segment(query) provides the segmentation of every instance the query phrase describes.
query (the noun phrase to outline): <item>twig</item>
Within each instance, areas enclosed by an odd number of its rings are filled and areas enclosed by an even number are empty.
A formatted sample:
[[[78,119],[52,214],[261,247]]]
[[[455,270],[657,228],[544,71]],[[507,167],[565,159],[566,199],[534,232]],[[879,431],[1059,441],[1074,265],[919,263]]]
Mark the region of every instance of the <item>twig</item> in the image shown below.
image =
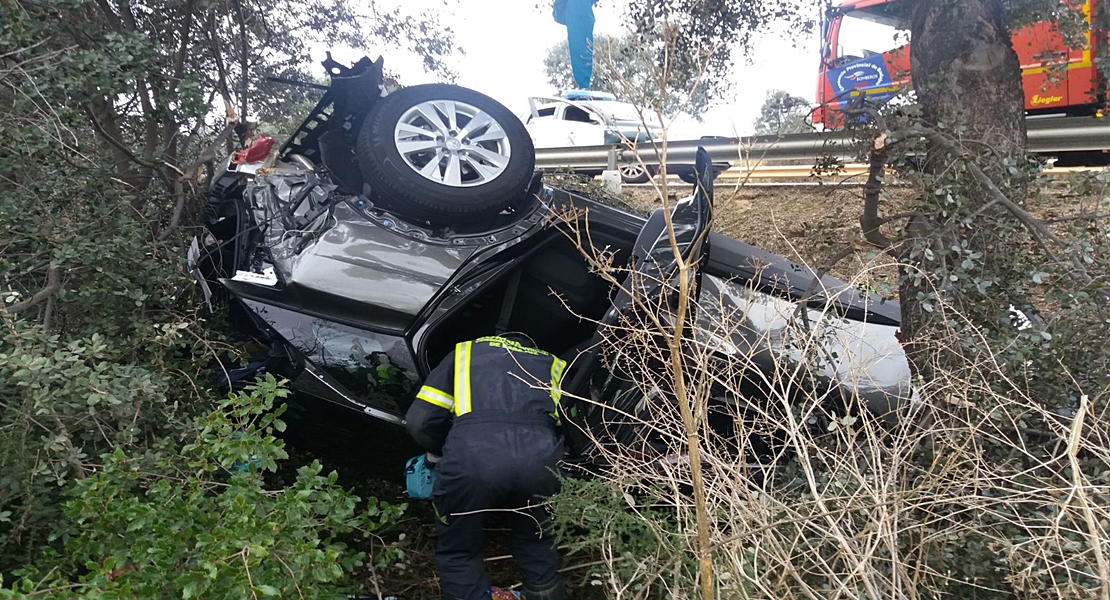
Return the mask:
[[[249,553],[249,546],[243,548],[239,554],[242,560],[250,589],[252,598],[257,599],[257,595],[250,570],[247,558],[247,554]]]
[[[184,181],[195,181],[197,175],[201,166],[213,158],[215,154],[234,130],[234,123],[229,122],[205,150],[190,166],[183,170],[173,167],[178,177],[166,177],[172,181],[172,191],[171,196],[175,198],[175,206],[169,222],[156,236],[157,241],[164,241],[179,225],[187,198],[184,187]]]
[[[303,598],[304,595],[299,585],[297,575],[281,557],[279,553],[274,553],[273,555],[283,566],[289,574],[297,593],[298,597]]]
[[[1060,261],[1042,240],[1047,239],[1060,248],[1068,250],[1068,245],[1041,221],[1010,200],[974,161],[966,160],[965,164],[972,176],[987,192],[992,201],[1005,207],[1031,234],[1053,260]],[[948,151],[962,158],[969,158],[967,153],[946,136],[934,130],[925,130],[924,135],[931,141]],[[1068,255],[1073,268],[1072,277],[1085,286],[1094,281],[1083,264],[1082,259],[1073,251],[1069,251]],[[1110,298],[1110,292],[1100,290],[1100,294]]]
[[[822,279],[837,263],[853,253],[856,249],[852,246],[846,246],[836,253],[830,256],[814,274],[810,284],[802,295],[796,302],[796,314],[800,316],[807,330],[811,328],[808,317],[808,302],[814,297]]]
[[[1089,214],[1084,214],[1061,217],[1043,220],[1044,223],[1048,224],[1071,221],[1078,220],[1097,220],[1110,217],[1110,213],[1087,213]]]
[[[1091,508],[1086,491],[1087,484],[1077,457],[1085,418],[1089,403],[1089,397],[1084,393],[1080,398],[1079,406],[1073,420],[1068,441],[1067,453],[1071,467],[1073,486],[1072,491],[1083,515],[1087,528],[1086,535],[1093,551],[1098,569],[1102,600],[1110,600],[1110,568],[1102,549],[1102,544],[1105,534],[1098,525],[1097,520]]]
[[[152,169],[157,167],[157,163],[143,159],[134,154],[126,145],[107,132],[103,125],[90,108],[85,110],[94,129],[99,136],[126,156],[130,160],[142,166],[147,167]]]
[[[606,565],[613,561],[606,560],[600,560],[568,566],[561,569],[557,572],[562,573],[577,570],[589,567]],[[616,557],[614,561],[627,560],[627,557]]]
[[[85,479],[87,476],[87,472],[84,467],[77,458],[78,452],[69,437],[67,429],[56,412],[51,409],[49,413],[57,429],[56,433],[62,439],[65,447],[73,454],[67,461],[74,470],[74,474],[77,479]]]
[[[924,217],[925,215],[922,211],[919,210],[915,211],[909,211],[890,214],[880,218],[879,220],[879,224],[885,224],[896,220],[917,217]]]

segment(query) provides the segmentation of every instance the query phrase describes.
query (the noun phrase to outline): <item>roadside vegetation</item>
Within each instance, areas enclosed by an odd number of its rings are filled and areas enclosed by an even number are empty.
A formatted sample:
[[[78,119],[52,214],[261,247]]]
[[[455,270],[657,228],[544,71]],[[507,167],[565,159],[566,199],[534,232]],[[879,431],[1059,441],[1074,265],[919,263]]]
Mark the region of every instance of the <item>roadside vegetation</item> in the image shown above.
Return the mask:
[[[839,393],[814,385],[831,367],[840,320],[830,313],[819,319],[805,306],[819,286],[799,300],[793,314],[760,341],[735,342],[734,332],[746,329],[747,310],[717,311],[711,297],[692,304],[697,283],[678,257],[662,294],[645,297],[635,275],[594,254],[596,268],[624,287],[642,309],[604,326],[610,368],[631,380],[646,400],[636,411],[610,415],[613,425],[635,421],[646,433],[640,443],[614,444],[594,430],[601,462],[610,466],[599,480],[569,481],[554,502],[559,530],[574,551],[598,564],[579,581],[614,598],[1110,598],[1110,498],[1107,355],[1107,237],[1103,220],[1107,173],[1088,173],[1063,182],[1039,176],[1043,162],[1025,153],[1024,100],[1008,24],[1059,6],[984,2],[915,2],[911,19],[917,110],[897,112],[861,101],[847,112],[871,172],[835,217],[815,223],[789,221],[768,237],[778,252],[901,302],[901,338],[913,374],[905,401],[885,407],[868,405],[861,393]],[[718,190],[717,226],[744,230],[743,218],[771,221],[771,214],[736,216],[746,194]],[[665,96],[670,55],[681,45],[665,36],[642,52],[658,52],[655,92]],[[658,180],[650,203],[667,209],[676,200],[666,180]],[[898,165],[905,186],[886,188],[885,170]],[[706,56],[720,39],[701,31],[693,34]],[[858,390],[868,386],[865,372],[838,373]],[[709,326],[690,328],[691,317],[698,310],[708,315]],[[771,356],[759,347],[784,343],[789,351]],[[714,65],[706,59],[697,74],[711,73]],[[773,376],[758,375],[769,360]]]
[[[380,44],[412,48],[430,69],[451,78],[442,61],[451,51],[449,29],[436,28],[435,38],[420,33],[434,16],[366,11],[346,2],[270,3],[168,1],[155,3],[17,0],[0,2],[0,579],[0,597],[326,597],[337,590],[358,591],[352,577],[395,555],[373,535],[397,519],[404,506],[350,493],[351,484],[311,460],[291,464],[281,439],[282,417],[269,409],[288,393],[282,383],[267,379],[245,393],[230,394],[216,383],[222,365],[238,365],[220,314],[205,316],[197,288],[185,268],[185,251],[199,221],[199,194],[216,159],[241,146],[257,116],[278,130],[311,96],[267,81],[268,74],[309,80],[306,45],[341,42],[363,47]]]
[[[635,297],[642,309],[603,327],[608,359],[657,402],[643,424],[663,444],[662,461],[628,446],[598,445],[607,468],[593,479],[570,479],[552,502],[575,598],[1110,598],[1110,415],[1108,215],[1110,176],[1105,171],[1047,180],[1038,159],[1026,156],[1020,90],[1005,27],[1030,15],[1067,10],[1053,0],[916,2],[912,36],[920,51],[913,75],[922,112],[890,114],[875,105],[858,104],[860,153],[875,166],[864,186],[832,190],[837,206],[820,217],[777,220],[754,191],[717,188],[715,227],[902,302],[903,339],[913,367],[913,398],[878,415],[854,395],[831,395],[811,385],[826,367],[837,318],[818,322],[800,305],[782,331],[796,360],[779,360],[772,377],[752,379],[757,354],[739,350],[725,363],[713,356],[745,322],[742,312],[722,312],[696,328],[697,256],[678,257],[664,298]],[[220,367],[238,361],[220,315],[206,315],[183,262],[212,160],[242,145],[257,114],[264,128],[281,131],[312,96],[266,82],[267,74],[310,80],[305,41],[408,47],[447,81],[452,43],[433,15],[360,11],[348,2],[247,3],[168,0],[151,4],[73,0],[0,0],[0,534],[0,597],[332,597],[340,591],[434,597],[425,514],[396,500],[397,485],[365,486],[356,469],[334,471],[282,442],[288,389],[270,377],[238,393],[218,386]],[[601,58],[597,70],[624,98],[669,116],[725,93],[717,86],[756,30],[785,21],[798,34],[813,30],[808,3],[669,0],[630,3],[630,31],[618,54],[649,71],[631,76]],[[974,39],[1003,58],[989,76],[963,61]],[[659,180],[649,201],[622,200],[646,208],[674,206],[675,191]],[[906,184],[892,191],[882,178],[886,164],[902,166]],[[583,249],[618,286],[628,272]]]

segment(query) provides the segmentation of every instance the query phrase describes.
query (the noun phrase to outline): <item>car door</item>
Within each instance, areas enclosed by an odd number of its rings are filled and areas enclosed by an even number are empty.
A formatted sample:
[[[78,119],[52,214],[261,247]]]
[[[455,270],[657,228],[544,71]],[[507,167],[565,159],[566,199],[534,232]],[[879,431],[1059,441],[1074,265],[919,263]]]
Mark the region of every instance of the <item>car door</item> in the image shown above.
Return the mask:
[[[605,141],[606,127],[601,117],[583,106],[567,101],[559,100],[552,113],[544,114],[550,107],[545,107],[527,120],[526,127],[532,137],[535,148],[542,148],[602,145]]]
[[[565,133],[568,146],[593,146],[605,143],[605,136],[607,128],[602,117],[582,105],[567,102],[561,106],[558,112],[560,119],[560,126]]]
[[[670,229],[664,209],[658,209],[650,216],[637,236],[633,252],[633,268],[614,297],[612,306],[602,319],[588,349],[576,359],[563,386],[570,397],[590,400],[569,402],[563,411],[576,426],[567,428],[572,455],[587,456],[595,440],[627,445],[643,441],[642,421],[634,417],[643,413],[652,398],[626,376],[627,369],[620,366],[622,353],[627,351],[619,342],[627,330],[622,325],[652,327],[654,322],[642,313],[647,309],[662,323],[670,322],[676,315],[680,272],[679,257],[689,265],[687,277],[696,278],[709,251],[707,240],[712,218],[712,164],[704,149],[698,148],[695,167],[700,177],[693,196],[677,203],[670,211]],[[697,297],[690,299],[689,310],[694,309]]]
[[[702,258],[706,256],[709,228],[712,215],[712,165],[706,152],[699,147],[695,169],[699,176],[694,195],[675,204],[670,215],[673,243],[663,208],[656,209],[648,219],[637,237],[634,247],[635,268],[616,297],[611,312],[617,313],[628,310],[635,300],[631,294],[648,301],[662,301],[655,306],[662,311],[674,310],[678,291],[679,257],[690,266],[689,276],[696,276]]]
[[[561,147],[566,140],[556,113],[556,106],[547,106],[536,109],[533,105],[533,112],[521,118],[532,139],[534,147],[538,148]]]

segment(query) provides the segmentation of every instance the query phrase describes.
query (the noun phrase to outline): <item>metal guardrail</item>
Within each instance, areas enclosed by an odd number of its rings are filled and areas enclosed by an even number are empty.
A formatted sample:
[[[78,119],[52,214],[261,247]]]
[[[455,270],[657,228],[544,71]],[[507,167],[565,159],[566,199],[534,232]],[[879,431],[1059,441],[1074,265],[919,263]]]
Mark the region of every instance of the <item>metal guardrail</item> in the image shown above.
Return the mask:
[[[666,149],[667,162],[673,164],[692,163],[698,146],[704,147],[714,161],[726,162],[772,160],[803,160],[828,155],[844,160],[856,158],[852,134],[842,131],[776,136],[757,136],[738,138],[718,138],[669,142]],[[1028,119],[1028,151],[1038,153],[1110,150],[1110,118],[1071,117],[1058,118]],[[644,164],[657,165],[659,161],[655,149],[642,143],[639,148],[623,146],[588,146],[536,149],[536,167],[544,169],[604,169],[609,164],[610,154],[615,154],[616,163],[635,162],[637,149]],[[656,144],[661,151],[663,144]]]
[[[739,182],[748,187],[773,186],[840,185],[865,185],[868,165],[859,163],[842,164],[837,172],[823,174],[819,180],[814,178],[812,166],[802,165],[770,165],[734,166],[720,173],[716,180],[716,185],[729,185]],[[1102,171],[1106,167],[1076,166],[1046,168],[1039,173],[1044,175],[1063,176],[1081,172]],[[667,175],[670,186],[690,186],[675,175]],[[887,172],[884,181],[887,186],[899,183],[897,176]],[[652,187],[652,182],[641,184],[622,184],[627,187]]]

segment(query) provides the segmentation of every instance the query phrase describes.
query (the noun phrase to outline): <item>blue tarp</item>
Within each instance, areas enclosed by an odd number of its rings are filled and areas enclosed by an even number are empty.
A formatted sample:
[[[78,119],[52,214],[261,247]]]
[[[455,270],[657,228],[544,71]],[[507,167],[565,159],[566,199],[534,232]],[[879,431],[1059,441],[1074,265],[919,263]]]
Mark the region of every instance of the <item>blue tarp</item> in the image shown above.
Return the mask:
[[[568,37],[568,45],[573,76],[576,84],[581,89],[589,89],[592,77],[593,61],[593,29],[595,21],[593,9],[596,0],[554,0],[553,9],[553,16],[555,21],[566,26]]]

